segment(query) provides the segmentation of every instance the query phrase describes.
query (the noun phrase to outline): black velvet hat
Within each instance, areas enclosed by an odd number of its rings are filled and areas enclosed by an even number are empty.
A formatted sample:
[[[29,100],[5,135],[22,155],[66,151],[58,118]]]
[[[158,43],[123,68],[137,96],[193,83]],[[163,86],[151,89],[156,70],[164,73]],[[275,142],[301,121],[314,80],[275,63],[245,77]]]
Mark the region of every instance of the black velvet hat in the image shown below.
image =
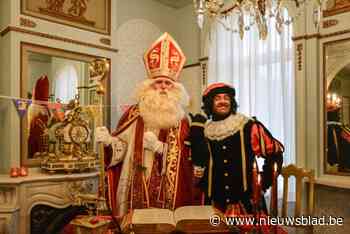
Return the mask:
[[[214,83],[208,86],[203,93],[203,100],[204,102],[207,98],[211,98],[218,94],[222,93],[226,93],[232,95],[234,98],[235,94],[235,89],[230,85],[224,83],[218,82],[220,83]]]

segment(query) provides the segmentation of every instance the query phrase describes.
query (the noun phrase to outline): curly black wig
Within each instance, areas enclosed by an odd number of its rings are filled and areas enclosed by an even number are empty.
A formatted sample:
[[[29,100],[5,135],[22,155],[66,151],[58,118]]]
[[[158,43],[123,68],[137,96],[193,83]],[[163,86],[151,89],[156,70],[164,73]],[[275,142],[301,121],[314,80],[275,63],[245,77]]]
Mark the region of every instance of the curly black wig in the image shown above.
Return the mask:
[[[225,93],[229,95],[231,100],[231,110],[230,114],[236,114],[237,109],[238,105],[236,100],[235,99],[235,89],[232,87],[227,85],[225,86],[217,87],[211,90],[204,95],[203,94],[202,102],[203,100],[203,104],[202,108],[208,117],[208,118],[212,118],[214,116],[213,109],[213,103],[215,95],[223,93]]]

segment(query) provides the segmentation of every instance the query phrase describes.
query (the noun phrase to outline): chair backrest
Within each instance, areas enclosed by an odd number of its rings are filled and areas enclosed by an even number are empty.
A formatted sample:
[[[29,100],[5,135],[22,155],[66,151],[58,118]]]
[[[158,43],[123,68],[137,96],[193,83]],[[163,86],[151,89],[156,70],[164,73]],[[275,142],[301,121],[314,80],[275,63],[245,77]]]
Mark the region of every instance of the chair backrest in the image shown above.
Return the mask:
[[[302,194],[305,194],[305,191],[302,191],[304,180],[305,177],[308,181],[308,194],[306,202],[307,210],[307,215],[313,216],[314,202],[314,187],[315,179],[314,170],[307,170],[303,168],[297,168],[293,163],[289,165],[282,168],[281,174],[283,178],[283,190],[282,213],[282,217],[287,217],[288,201],[288,193],[289,177],[294,176],[295,178],[295,186],[296,198],[294,210],[294,217],[301,217],[302,201]]]

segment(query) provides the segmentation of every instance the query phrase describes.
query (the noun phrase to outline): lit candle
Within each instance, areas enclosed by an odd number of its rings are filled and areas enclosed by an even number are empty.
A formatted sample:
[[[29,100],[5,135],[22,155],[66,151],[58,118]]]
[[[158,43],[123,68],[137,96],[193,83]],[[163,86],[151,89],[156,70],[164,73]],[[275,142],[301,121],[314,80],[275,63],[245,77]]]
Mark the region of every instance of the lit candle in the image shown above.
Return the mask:
[[[261,192],[261,177],[260,172],[257,176],[256,192],[256,202],[257,206],[259,205],[260,196]],[[260,207],[258,207],[256,207],[258,208]]]
[[[273,173],[272,183],[271,194],[271,198],[272,202],[271,204],[272,208],[271,211],[271,215],[275,217],[277,216],[277,175],[278,177],[277,173],[278,167],[276,161],[274,164]]]
[[[257,175],[257,166],[255,160],[253,163],[252,178],[252,182],[253,186],[252,190],[253,196],[253,201],[255,205],[257,202]]]
[[[278,167],[276,161],[274,164],[274,173],[278,173],[277,172]]]
[[[254,184],[256,183],[257,175],[257,166],[255,161],[254,160],[253,167],[253,177],[252,177]]]

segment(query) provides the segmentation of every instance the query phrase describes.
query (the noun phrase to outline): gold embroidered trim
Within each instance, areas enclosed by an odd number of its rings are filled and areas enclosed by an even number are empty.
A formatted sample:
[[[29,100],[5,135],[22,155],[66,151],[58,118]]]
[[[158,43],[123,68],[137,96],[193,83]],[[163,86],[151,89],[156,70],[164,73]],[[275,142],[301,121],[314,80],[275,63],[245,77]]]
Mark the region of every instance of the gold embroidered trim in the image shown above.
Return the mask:
[[[212,184],[212,168],[213,164],[212,157],[212,153],[211,148],[209,143],[208,141],[209,157],[210,157],[209,160],[209,164],[208,179],[208,197],[211,198]]]
[[[203,123],[193,122],[191,123],[191,127],[194,126],[200,127],[204,128],[204,124]]]
[[[130,195],[131,193],[130,198],[131,196],[130,201],[130,207],[129,207],[132,211],[133,207],[133,201],[134,197],[133,195],[134,189],[134,185],[133,187],[134,183],[133,184],[134,180],[134,174],[133,176],[134,172],[134,168],[132,168],[132,172],[130,182]]]
[[[146,206],[148,208],[150,207],[150,203],[149,198],[148,188],[145,177],[146,176],[142,175],[143,178],[142,178],[144,189],[145,194]]]
[[[138,108],[133,108],[132,111],[131,109],[129,114],[128,112],[128,120],[120,126],[117,130],[115,134],[116,134],[116,135],[120,133],[127,127],[135,120],[136,120],[139,115],[139,111]]]
[[[262,135],[260,130],[260,126],[258,127],[259,129],[259,134],[260,142],[261,150],[263,155],[267,155],[266,153],[266,149],[264,140],[263,135]]]
[[[178,165],[180,161],[179,155],[180,151],[177,140],[177,134],[178,128],[171,128],[169,131],[168,138],[167,143],[168,141],[168,151],[166,159],[167,163],[167,167],[165,177],[165,208],[169,209],[173,209],[174,204],[175,200],[176,185],[178,172]]]
[[[177,161],[176,173],[175,186],[173,201],[173,207],[171,208],[175,209],[177,195],[178,183],[178,177],[180,165],[181,159],[181,151],[179,146],[180,144],[181,135],[180,137],[181,131],[179,129],[181,129],[181,123],[182,123],[181,121],[178,128],[177,135],[177,146],[178,150]]]
[[[240,131],[241,147],[242,164],[242,172],[243,186],[245,192],[247,190],[247,186],[246,169],[246,157],[245,146],[244,139],[243,128],[241,128]]]
[[[336,136],[336,132],[334,128],[332,132],[334,143],[335,143],[336,151],[336,156],[338,163],[339,161],[339,157],[340,155],[338,145],[338,141]]]

